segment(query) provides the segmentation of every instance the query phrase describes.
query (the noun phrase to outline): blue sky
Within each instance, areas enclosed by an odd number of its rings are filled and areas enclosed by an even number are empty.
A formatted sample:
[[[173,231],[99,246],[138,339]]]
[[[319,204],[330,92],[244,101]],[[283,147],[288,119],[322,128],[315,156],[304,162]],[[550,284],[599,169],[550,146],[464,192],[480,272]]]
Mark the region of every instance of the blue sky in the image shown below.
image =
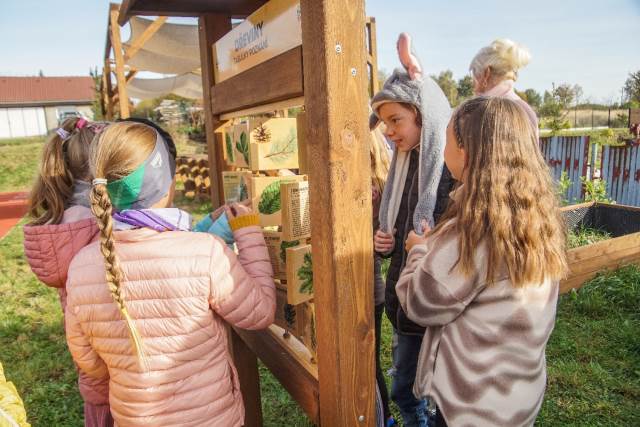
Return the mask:
[[[561,82],[578,83],[584,88],[584,98],[607,102],[620,99],[620,90],[629,72],[640,70],[640,0],[554,0],[521,1],[493,0],[478,1],[464,0],[447,1],[425,0],[370,0],[366,2],[368,14],[376,17],[378,28],[379,67],[389,71],[396,66],[395,40],[400,32],[407,31],[414,36],[418,53],[429,74],[451,68],[456,79],[465,75],[470,61],[479,48],[499,37],[507,37],[526,45],[533,54],[532,63],[521,71],[517,87],[521,89],[532,87],[541,91]],[[47,75],[86,75],[90,67],[101,64],[104,51],[108,1],[102,0],[3,0],[0,6],[0,75],[36,75],[40,69]]]

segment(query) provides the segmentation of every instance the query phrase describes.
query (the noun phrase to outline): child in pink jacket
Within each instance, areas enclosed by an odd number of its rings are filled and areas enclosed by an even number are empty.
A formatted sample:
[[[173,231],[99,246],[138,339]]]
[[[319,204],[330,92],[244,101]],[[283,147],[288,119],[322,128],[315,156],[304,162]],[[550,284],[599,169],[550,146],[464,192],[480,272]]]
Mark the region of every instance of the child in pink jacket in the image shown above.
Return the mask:
[[[98,229],[89,208],[88,192],[90,187],[90,173],[88,163],[90,145],[95,135],[105,127],[107,123],[92,123],[80,118],[71,118],[66,120],[45,144],[39,173],[31,193],[29,213],[33,219],[30,224],[24,227],[24,239],[25,255],[35,275],[48,286],[57,288],[60,298],[63,314],[66,306],[66,295],[65,284],[67,277],[67,271],[72,258],[78,251],[97,237]],[[113,425],[108,403],[108,380],[92,378],[79,372],[79,389],[84,402],[85,426],[98,427],[108,427]]]
[[[106,129],[94,144],[90,160],[94,178],[90,194],[91,208],[100,232],[100,240],[85,246],[73,259],[68,271],[66,328],[67,340],[73,357],[81,370],[96,380],[109,379],[111,412],[118,426],[241,426],[244,422],[244,411],[237,374],[228,349],[226,323],[245,329],[264,329],[274,321],[275,291],[271,266],[257,215],[241,204],[225,208],[238,250],[238,256],[220,239],[210,234],[189,232],[190,216],[181,210],[169,208],[173,197],[175,164],[163,140],[154,129],[141,124],[117,123]]]

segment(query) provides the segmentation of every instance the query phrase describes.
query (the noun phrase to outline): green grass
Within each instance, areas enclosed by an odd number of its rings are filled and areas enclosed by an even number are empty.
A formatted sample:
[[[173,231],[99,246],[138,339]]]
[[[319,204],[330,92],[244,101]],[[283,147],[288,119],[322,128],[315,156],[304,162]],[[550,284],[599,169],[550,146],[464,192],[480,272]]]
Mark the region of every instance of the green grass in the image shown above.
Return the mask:
[[[0,241],[0,335],[0,360],[3,364],[8,380],[13,381],[24,400],[29,420],[35,426],[82,426],[82,403],[76,386],[77,376],[67,349],[62,324],[62,315],[57,292],[39,283],[30,270],[23,255],[22,236],[21,227],[15,227],[8,236]]]
[[[44,143],[44,137],[39,137],[35,138],[0,139],[0,192],[27,190],[31,187],[32,182],[36,175],[41,154]]]
[[[596,229],[579,227],[573,230],[570,230],[567,236],[567,248],[570,249],[595,243],[605,240],[612,238],[609,232]]]
[[[609,274],[599,276],[581,289],[560,297],[556,326],[547,347],[548,385],[544,403],[537,422],[541,426],[640,426],[640,267],[630,266]]]

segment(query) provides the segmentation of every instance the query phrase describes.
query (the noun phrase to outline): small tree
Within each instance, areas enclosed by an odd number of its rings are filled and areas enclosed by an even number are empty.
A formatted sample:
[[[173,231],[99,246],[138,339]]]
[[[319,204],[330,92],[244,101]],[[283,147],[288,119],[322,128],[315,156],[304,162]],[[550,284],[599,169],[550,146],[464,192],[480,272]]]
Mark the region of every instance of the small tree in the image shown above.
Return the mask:
[[[570,108],[577,96],[581,96],[582,92],[582,88],[578,85],[571,86],[570,84],[564,83],[556,87],[554,86],[551,92],[545,91],[542,104],[539,110],[540,115],[546,120],[546,124],[555,134],[558,130],[569,128],[570,124],[566,119]]]
[[[461,102],[466,99],[471,97],[473,94],[474,85],[472,77],[469,75],[467,75],[463,78],[458,80],[457,89],[459,101]]]
[[[101,90],[102,74],[98,74],[98,68],[94,66],[94,70],[90,68],[90,75],[93,81],[94,93],[94,98],[92,104],[93,120],[103,120],[104,118],[102,102]]]
[[[448,100],[451,105],[454,106],[458,105],[458,90],[456,82],[453,77],[453,74],[451,70],[447,70],[442,72],[438,75],[432,75],[432,76],[444,93]]]
[[[629,74],[624,86],[624,90],[628,98],[631,103],[636,105],[640,105],[640,70]]]
[[[542,104],[542,96],[534,89],[530,88],[523,91],[526,96],[526,100],[531,107],[537,112],[538,112]]]

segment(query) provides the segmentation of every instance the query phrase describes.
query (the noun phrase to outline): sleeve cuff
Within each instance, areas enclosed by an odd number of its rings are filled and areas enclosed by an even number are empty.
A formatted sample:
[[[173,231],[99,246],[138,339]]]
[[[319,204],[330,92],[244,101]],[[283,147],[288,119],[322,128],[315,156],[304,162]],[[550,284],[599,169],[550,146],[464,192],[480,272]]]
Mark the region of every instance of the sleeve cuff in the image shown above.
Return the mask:
[[[229,225],[234,232],[244,227],[253,226],[259,226],[259,215],[254,213],[255,214],[250,214],[237,217],[229,221]]]

